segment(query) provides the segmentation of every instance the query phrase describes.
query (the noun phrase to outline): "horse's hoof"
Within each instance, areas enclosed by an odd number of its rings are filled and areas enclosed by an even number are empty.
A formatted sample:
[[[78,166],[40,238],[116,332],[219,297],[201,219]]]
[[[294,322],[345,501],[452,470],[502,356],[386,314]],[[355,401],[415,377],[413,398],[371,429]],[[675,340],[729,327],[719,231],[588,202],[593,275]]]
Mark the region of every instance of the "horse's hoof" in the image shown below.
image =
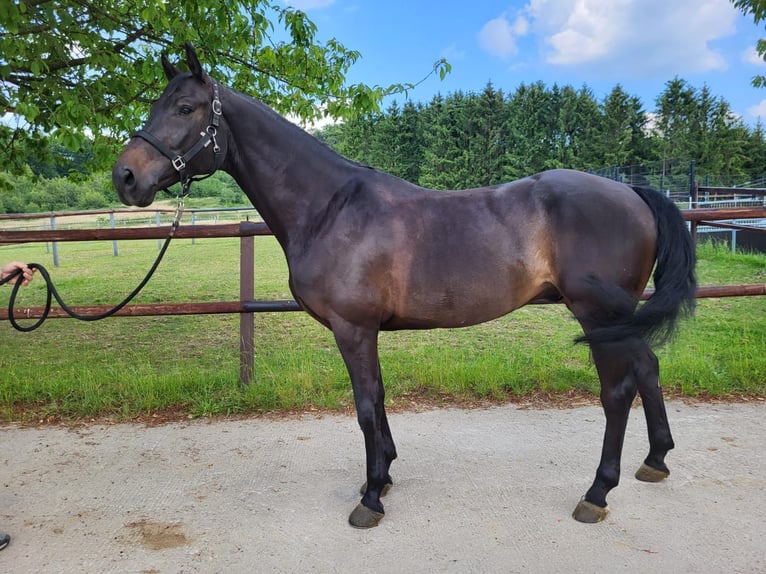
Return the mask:
[[[349,517],[349,522],[353,527],[363,529],[371,528],[377,526],[380,521],[384,516],[384,513],[374,511],[359,503]]]
[[[576,520],[583,523],[597,523],[603,521],[609,513],[608,507],[601,507],[582,499],[578,504],[575,509],[572,516]]]
[[[636,473],[635,478],[644,482],[659,482],[665,479],[669,475],[669,471],[657,469],[650,466],[645,463],[643,463]]]
[[[385,497],[386,495],[391,489],[393,485],[392,483],[386,483],[383,488],[380,494],[380,497]],[[360,489],[360,494],[362,495],[366,494],[367,488],[367,482],[365,482]]]

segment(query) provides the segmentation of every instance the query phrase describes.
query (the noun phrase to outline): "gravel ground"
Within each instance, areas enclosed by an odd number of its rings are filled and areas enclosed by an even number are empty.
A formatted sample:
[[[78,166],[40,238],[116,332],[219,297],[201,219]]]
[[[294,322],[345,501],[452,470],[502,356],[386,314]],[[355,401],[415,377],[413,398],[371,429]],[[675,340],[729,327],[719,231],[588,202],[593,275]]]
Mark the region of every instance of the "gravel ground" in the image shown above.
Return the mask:
[[[645,484],[632,479],[648,448],[642,410],[633,410],[626,437],[622,484],[610,494],[610,516],[597,526],[577,523],[569,515],[592,480],[599,456],[604,423],[601,408],[590,406],[567,409],[523,409],[511,406],[472,410],[447,409],[393,414],[389,417],[400,457],[391,468],[396,485],[384,500],[387,514],[378,527],[364,532],[347,526],[347,516],[359,500],[358,489],[364,478],[363,438],[352,416],[332,415],[189,422],[152,426],[130,424],[27,428],[0,426],[0,530],[12,534],[12,543],[0,553],[0,573],[289,573],[304,572],[467,573],[654,572],[661,573],[766,572],[766,404],[687,404],[672,400],[667,406],[677,448],[666,458],[672,473],[662,484]]]

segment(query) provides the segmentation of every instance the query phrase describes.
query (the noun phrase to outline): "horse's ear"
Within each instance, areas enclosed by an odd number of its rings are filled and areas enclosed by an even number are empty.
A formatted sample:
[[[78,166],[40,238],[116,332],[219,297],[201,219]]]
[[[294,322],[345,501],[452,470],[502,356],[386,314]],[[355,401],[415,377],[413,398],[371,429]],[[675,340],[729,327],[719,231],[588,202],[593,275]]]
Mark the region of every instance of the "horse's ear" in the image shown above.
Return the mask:
[[[204,81],[205,73],[200,63],[193,45],[187,42],[185,45],[186,50],[187,64],[190,71],[194,77],[201,81]]]
[[[162,66],[166,76],[169,81],[171,80],[180,73],[179,69],[168,60],[167,56],[163,53],[161,56],[161,60]]]

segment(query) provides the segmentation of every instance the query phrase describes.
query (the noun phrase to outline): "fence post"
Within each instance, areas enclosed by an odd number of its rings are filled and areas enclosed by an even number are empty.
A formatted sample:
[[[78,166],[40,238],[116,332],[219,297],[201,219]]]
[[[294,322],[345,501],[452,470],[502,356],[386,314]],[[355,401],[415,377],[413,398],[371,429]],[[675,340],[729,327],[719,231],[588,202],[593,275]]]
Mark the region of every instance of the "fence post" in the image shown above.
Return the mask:
[[[110,227],[111,229],[115,229],[115,220],[114,211],[110,212]],[[113,254],[114,256],[118,256],[118,248],[117,239],[113,240]]]
[[[696,170],[696,165],[694,160],[690,160],[689,166],[688,181],[688,188],[689,196],[692,197],[692,201],[696,203],[693,208],[699,207],[696,204],[697,198],[695,194],[696,184],[695,180]]]
[[[161,226],[161,215],[160,211],[156,211],[156,226],[159,227]],[[162,248],[163,241],[160,239],[157,240],[158,249]]]
[[[52,241],[53,259],[54,267],[59,267],[58,247],[56,241]],[[50,226],[51,230],[56,230],[56,218],[52,215],[50,218]]]
[[[692,209],[699,209],[699,188],[695,179],[695,163],[692,159],[690,163],[689,180],[689,191]],[[690,229],[693,243],[696,247],[698,238],[698,227],[699,223],[696,221],[692,221],[690,227]]]
[[[240,314],[240,385],[247,386],[252,382],[254,367],[254,313],[244,313]],[[254,300],[254,236],[240,236],[240,303]],[[242,230],[242,221],[239,228]]]

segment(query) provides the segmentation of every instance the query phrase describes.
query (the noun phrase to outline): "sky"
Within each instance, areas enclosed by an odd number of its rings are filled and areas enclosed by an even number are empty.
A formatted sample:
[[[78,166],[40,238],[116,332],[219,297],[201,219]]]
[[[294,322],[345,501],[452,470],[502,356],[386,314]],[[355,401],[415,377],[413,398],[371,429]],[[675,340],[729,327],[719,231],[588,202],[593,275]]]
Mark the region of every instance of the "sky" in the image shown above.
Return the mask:
[[[519,85],[541,81],[547,85],[587,86],[601,102],[618,83],[628,93],[639,98],[647,112],[654,112],[656,100],[670,80],[678,77],[698,89],[707,84],[714,96],[724,98],[747,125],[753,125],[760,119],[766,124],[766,88],[752,88],[751,77],[766,73],[766,64],[754,52],[758,39],[766,36],[766,29],[753,23],[752,16],[744,16],[727,0],[475,0],[471,2],[447,0],[283,0],[288,4],[306,12],[318,28],[318,37],[322,42],[334,37],[348,49],[358,50],[362,56],[347,73],[347,81],[384,86],[396,83],[416,83],[428,74],[438,59],[445,57],[453,69],[443,82],[433,75],[408,93],[411,101],[427,103],[438,93],[445,95],[458,91],[480,93],[489,82],[506,93],[513,93]],[[406,97],[398,96],[400,105]]]

